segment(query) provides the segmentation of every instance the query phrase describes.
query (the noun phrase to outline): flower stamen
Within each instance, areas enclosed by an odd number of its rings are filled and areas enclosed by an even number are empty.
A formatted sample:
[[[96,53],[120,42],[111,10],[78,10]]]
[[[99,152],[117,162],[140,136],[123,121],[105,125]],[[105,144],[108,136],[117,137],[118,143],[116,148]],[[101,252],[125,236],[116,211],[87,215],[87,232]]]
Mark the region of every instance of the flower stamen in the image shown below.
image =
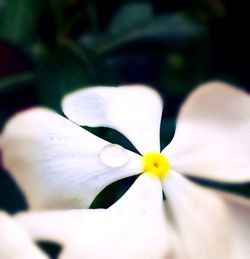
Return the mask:
[[[148,173],[161,179],[161,180],[165,179],[170,175],[171,169],[170,161],[164,156],[161,154],[157,152],[150,152],[143,156],[143,172]]]

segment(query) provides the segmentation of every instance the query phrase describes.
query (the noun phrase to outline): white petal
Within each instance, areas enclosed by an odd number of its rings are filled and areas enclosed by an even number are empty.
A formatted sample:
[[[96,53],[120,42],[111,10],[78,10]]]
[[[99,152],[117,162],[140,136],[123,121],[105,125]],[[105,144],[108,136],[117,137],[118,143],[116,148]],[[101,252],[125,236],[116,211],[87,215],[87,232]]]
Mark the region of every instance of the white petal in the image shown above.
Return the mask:
[[[17,224],[14,220],[5,213],[0,211],[0,258],[3,259],[40,259],[44,259],[49,258],[39,250],[33,243],[31,239],[28,235],[22,228],[21,226]]]
[[[51,240],[51,236],[55,239],[54,241],[64,243],[64,249],[61,258],[86,258],[91,259],[96,258],[133,259],[143,258],[158,259],[168,258],[175,255],[173,249],[175,241],[172,238],[172,230],[168,224],[164,210],[162,198],[162,191],[161,184],[157,179],[145,174],[140,177],[122,198],[114,205],[106,210],[89,210],[67,211],[58,212],[52,216],[46,213],[26,214],[17,217],[17,220],[23,225],[34,235],[39,236],[39,232],[42,233],[43,238],[46,238],[45,233],[47,229],[47,239]],[[42,227],[41,222],[47,222]]]
[[[229,259],[231,255],[231,250],[230,252],[232,234],[230,230],[230,220],[228,216],[228,212],[223,202],[216,194],[211,191],[207,190],[192,183],[176,172],[172,171],[170,176],[164,183],[163,188],[170,208],[176,224],[176,228],[179,233],[183,243],[183,250],[186,254],[185,258],[194,259]]]
[[[214,180],[229,182],[241,182],[250,180],[250,165],[249,161],[250,153],[250,99],[249,95],[242,91],[225,84],[218,82],[212,82],[204,85],[195,90],[183,105],[177,123],[176,133],[171,143],[163,150],[163,154],[167,156],[172,162],[172,166],[176,171],[194,176],[202,177]]]
[[[16,221],[21,224],[33,239],[38,240],[43,240],[47,241],[56,242],[66,246],[70,245],[75,242],[75,243],[82,242],[82,245],[84,245],[85,239],[91,237],[93,238],[91,231],[96,232],[101,222],[103,222],[102,218],[105,218],[104,209],[73,209],[69,210],[60,210],[32,212],[26,212],[18,213],[15,217]],[[81,240],[79,239],[84,238]]]
[[[249,258],[250,252],[250,199],[246,199],[237,197],[238,196],[222,193],[224,194],[220,193],[224,198],[229,209],[230,214],[232,222],[231,227],[232,225],[233,241],[233,254],[232,259],[244,259]]]
[[[132,85],[134,86],[110,87],[98,87],[81,90],[68,95],[64,99],[62,104],[63,110],[67,117],[79,125],[85,125],[93,127],[104,126],[114,128],[126,136],[142,154],[152,151],[160,151],[159,134],[162,109],[162,101],[158,94],[151,88],[139,85]]]
[[[45,109],[37,108],[21,113],[17,115],[7,123],[1,138],[1,145],[3,156],[3,163],[5,167],[12,175],[23,191],[32,209],[51,208],[67,208],[65,207],[77,208],[88,207],[99,192],[107,185],[119,179],[140,173],[141,165],[141,159],[139,155],[126,150],[119,146],[111,144],[95,136],[81,128],[75,124],[53,112]],[[102,153],[108,156],[111,151],[115,163],[112,164],[112,160],[102,160]],[[116,162],[116,154],[115,150],[117,150],[118,158]]]

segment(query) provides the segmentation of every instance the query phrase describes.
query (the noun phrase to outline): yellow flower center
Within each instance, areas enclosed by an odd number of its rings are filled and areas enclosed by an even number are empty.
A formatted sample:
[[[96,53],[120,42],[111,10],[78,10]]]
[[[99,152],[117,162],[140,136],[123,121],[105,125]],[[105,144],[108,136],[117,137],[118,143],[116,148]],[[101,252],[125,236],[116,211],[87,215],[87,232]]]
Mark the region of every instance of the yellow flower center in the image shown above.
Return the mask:
[[[150,152],[143,156],[143,172],[145,172],[157,177],[161,179],[161,180],[165,179],[170,175],[171,169],[170,161],[164,156],[161,154],[157,152]]]

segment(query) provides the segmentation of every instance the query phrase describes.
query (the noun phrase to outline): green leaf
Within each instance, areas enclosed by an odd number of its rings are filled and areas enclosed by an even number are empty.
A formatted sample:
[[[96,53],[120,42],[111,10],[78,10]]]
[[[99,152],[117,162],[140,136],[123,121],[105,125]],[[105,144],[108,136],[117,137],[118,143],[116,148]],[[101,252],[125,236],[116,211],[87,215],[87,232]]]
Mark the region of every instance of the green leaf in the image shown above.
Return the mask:
[[[0,23],[2,21],[2,17],[3,13],[4,10],[6,5],[6,1],[4,0],[0,0]]]
[[[149,21],[153,18],[153,13],[152,6],[150,2],[144,2],[146,3],[141,2],[143,3],[127,3],[122,6],[114,16],[109,27],[108,32],[108,33],[113,34],[117,34],[121,32],[121,31],[125,31],[139,25],[144,24]]]
[[[176,14],[172,15],[163,15],[155,18],[151,20],[146,23],[135,26],[132,29],[125,32],[120,30],[120,33],[114,36],[109,34],[99,45],[97,52],[101,54],[123,47],[129,44],[138,42],[149,43],[155,43],[166,44],[172,46],[181,46],[185,45],[191,41],[203,38],[206,34],[207,31],[205,26],[190,19],[180,14]]]
[[[194,86],[203,81],[206,80],[207,74],[207,67],[210,61],[209,52],[210,54],[209,47],[204,44],[195,44],[181,51],[177,52],[173,52],[169,51],[165,54],[164,61],[162,65],[161,71],[159,79],[162,87],[169,95],[178,96],[184,96],[188,94],[192,90]]]
[[[83,59],[81,50],[72,48],[73,45],[61,45],[52,50],[43,50],[37,59],[37,71],[38,87],[41,100],[43,104],[52,108],[60,112],[61,104],[61,100],[64,95],[72,91],[83,87],[90,84],[91,80],[91,73],[87,60]]]
[[[203,186],[217,190],[223,191],[229,193],[233,193],[237,195],[241,196],[248,199],[250,198],[250,185],[249,183],[239,184],[226,183],[222,182],[217,182],[201,178],[195,177],[188,177],[189,179],[198,184],[202,186]]]
[[[119,180],[111,184],[106,187],[97,195],[95,199],[92,203],[90,207],[90,208],[94,209],[99,208],[107,208],[114,204],[117,200],[121,198],[132,185],[136,179],[138,177],[136,176],[131,176],[133,177],[128,177],[124,179]]]
[[[5,10],[3,14],[3,18],[1,22],[0,33],[1,37],[8,41],[12,43],[17,43],[30,42],[34,38],[36,31],[38,23],[45,0],[6,0]]]
[[[0,79],[0,94],[1,94],[16,90],[16,89],[24,86],[34,81],[35,77],[36,76],[32,73],[28,73],[29,72],[25,73],[19,74],[3,78]]]
[[[174,136],[176,125],[176,119],[175,117],[171,117],[166,119],[164,118],[162,118],[161,125],[160,135],[161,143],[161,149],[163,149],[170,143]]]

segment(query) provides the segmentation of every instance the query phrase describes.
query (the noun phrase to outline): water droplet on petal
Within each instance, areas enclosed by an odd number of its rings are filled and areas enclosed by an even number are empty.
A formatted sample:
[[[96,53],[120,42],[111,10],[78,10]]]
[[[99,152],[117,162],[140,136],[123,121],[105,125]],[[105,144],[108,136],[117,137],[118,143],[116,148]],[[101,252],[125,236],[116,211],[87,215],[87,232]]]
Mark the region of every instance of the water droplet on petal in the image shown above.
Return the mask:
[[[129,158],[129,156],[127,150],[120,146],[116,144],[109,144],[102,149],[99,154],[101,161],[106,165],[114,168],[123,166],[128,162]]]

